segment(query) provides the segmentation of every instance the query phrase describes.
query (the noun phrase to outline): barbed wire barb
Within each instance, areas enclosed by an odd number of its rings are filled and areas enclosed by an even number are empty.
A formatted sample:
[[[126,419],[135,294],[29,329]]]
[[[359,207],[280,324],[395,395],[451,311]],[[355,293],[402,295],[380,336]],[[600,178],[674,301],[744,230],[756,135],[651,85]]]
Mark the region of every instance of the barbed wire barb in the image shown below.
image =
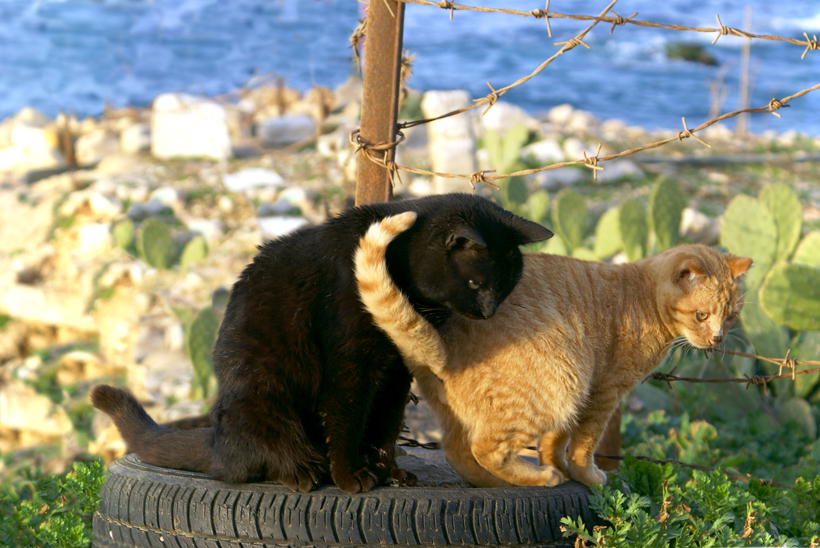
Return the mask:
[[[812,35],[812,39],[809,39],[808,33],[804,32],[804,36],[806,39],[806,48],[801,56],[801,60],[803,60],[809,51],[814,51],[820,49],[820,44],[817,39],[817,35]]]
[[[625,19],[623,18],[613,11],[612,13],[615,15],[616,19],[613,23],[609,33],[611,37],[614,30],[617,26],[622,26],[624,25],[633,18],[638,15],[638,11],[634,13]]]
[[[682,119],[684,130],[678,134],[678,139],[682,140],[685,138],[691,137],[699,142],[708,148],[711,148],[711,145],[706,142],[696,135],[693,131],[688,129],[684,116]]]

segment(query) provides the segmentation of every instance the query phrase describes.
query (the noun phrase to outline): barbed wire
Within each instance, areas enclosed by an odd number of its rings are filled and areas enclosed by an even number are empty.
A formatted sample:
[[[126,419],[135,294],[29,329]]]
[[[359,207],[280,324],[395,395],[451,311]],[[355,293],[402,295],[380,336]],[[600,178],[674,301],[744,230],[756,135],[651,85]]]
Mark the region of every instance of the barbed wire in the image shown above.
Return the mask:
[[[350,133],[350,140],[357,152],[362,151],[369,160],[389,170],[392,175],[399,170],[420,175],[466,179],[474,188],[476,183],[482,183],[498,188],[492,181],[572,166],[582,165],[593,170],[593,178],[597,180],[597,171],[605,169],[597,164],[601,162],[609,161],[656,148],[691,137],[707,147],[712,148],[709,144],[694,134],[724,120],[746,113],[770,113],[779,117],[778,109],[787,108],[790,101],[820,88],[820,83],[781,99],[772,98],[767,105],[762,107],[742,109],[726,113],[689,130],[684,117],[682,120],[684,129],[675,136],[605,156],[599,156],[602,144],[599,144],[596,154],[590,157],[584,152],[584,159],[555,163],[545,166],[503,174],[488,175],[496,170],[481,170],[468,174],[445,173],[404,166],[378,158],[373,152],[382,152],[397,145],[403,138],[401,131],[396,132],[402,137],[392,143],[370,144],[362,141],[357,129]]]
[[[800,40],[776,35],[764,34],[756,34],[736,28],[724,26],[719,15],[715,16],[719,27],[693,27],[680,25],[662,24],[649,21],[636,20],[637,12],[626,18],[619,16],[613,12],[615,17],[566,14],[549,10],[549,0],[547,0],[545,10],[535,9],[528,11],[504,8],[495,8],[472,6],[446,1],[435,2],[431,0],[396,0],[405,3],[438,7],[450,11],[450,20],[454,11],[470,11],[488,13],[500,13],[547,20],[548,34],[552,37],[551,29],[549,23],[549,19],[566,19],[582,21],[594,20],[612,24],[610,35],[616,27],[628,24],[644,27],[659,28],[670,30],[706,33],[718,33],[712,43],[714,45],[721,36],[731,35],[749,39],[759,39],[773,41],[780,41],[806,47],[800,59],[804,59],[808,52],[820,49],[820,44],[816,36],[809,38],[808,33],[803,33],[805,40]]]
[[[706,379],[674,376],[677,366],[668,373],[654,372],[645,378],[643,382],[650,379],[666,382],[671,390],[671,382],[681,381],[693,383],[708,383],[712,384],[731,383],[738,383],[745,384],[747,389],[752,385],[763,385],[764,391],[768,391],[768,382],[782,378],[790,378],[794,381],[797,375],[811,374],[820,372],[820,367],[798,371],[796,369],[798,365],[820,366],[820,361],[799,361],[790,357],[791,350],[787,351],[785,358],[777,359],[747,353],[715,348],[713,351],[770,362],[781,367],[778,374],[749,376],[744,374],[743,378],[730,378]],[[792,372],[782,373],[783,368],[789,368]]]

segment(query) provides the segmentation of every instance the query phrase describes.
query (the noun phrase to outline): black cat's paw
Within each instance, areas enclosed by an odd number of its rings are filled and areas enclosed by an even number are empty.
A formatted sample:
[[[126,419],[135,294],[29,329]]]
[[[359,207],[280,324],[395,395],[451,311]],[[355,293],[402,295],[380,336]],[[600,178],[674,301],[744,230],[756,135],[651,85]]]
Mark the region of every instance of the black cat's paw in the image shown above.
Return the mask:
[[[411,487],[417,485],[417,477],[412,473],[408,471],[401,469],[397,468],[391,475],[391,479],[398,483],[399,486],[404,487]]]
[[[309,492],[318,486],[322,483],[323,471],[320,466],[306,468],[301,468],[294,473],[279,477],[278,481],[293,491],[298,492]]]
[[[362,468],[349,474],[333,474],[334,483],[343,491],[350,494],[363,493],[369,491],[379,483],[377,475],[367,467]]]

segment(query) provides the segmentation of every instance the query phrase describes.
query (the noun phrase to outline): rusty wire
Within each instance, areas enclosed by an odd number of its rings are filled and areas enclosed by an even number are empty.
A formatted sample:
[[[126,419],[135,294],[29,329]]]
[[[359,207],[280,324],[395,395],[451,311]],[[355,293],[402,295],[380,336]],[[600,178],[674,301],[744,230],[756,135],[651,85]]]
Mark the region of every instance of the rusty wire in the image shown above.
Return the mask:
[[[798,371],[796,369],[798,365],[820,366],[820,361],[799,361],[790,357],[792,350],[788,350],[786,356],[781,359],[766,357],[747,353],[715,348],[712,351],[765,361],[781,366],[778,374],[749,376],[744,374],[742,378],[703,379],[688,377],[680,377],[674,374],[676,367],[669,373],[653,372],[643,380],[653,379],[665,382],[671,388],[671,382],[680,381],[695,383],[708,383],[712,384],[733,383],[745,384],[746,390],[752,385],[763,385],[764,391],[768,391],[768,383],[775,379],[788,378],[795,380],[796,375],[810,374],[820,372],[820,367]],[[791,372],[783,373],[783,368],[789,368]]]
[[[597,164],[601,162],[613,160],[655,148],[690,137],[694,138],[706,147],[711,146],[694,134],[721,121],[746,113],[770,113],[778,116],[777,109],[789,107],[788,102],[820,88],[820,84],[813,86],[781,99],[772,99],[765,107],[742,109],[727,113],[701,124],[689,130],[683,118],[684,131],[679,132],[676,136],[605,156],[599,158],[600,144],[596,155],[589,157],[584,152],[584,158],[578,160],[561,162],[545,166],[503,174],[486,175],[495,170],[482,170],[467,174],[459,174],[443,173],[397,165],[393,163],[388,164],[370,152],[374,150],[384,151],[383,147],[396,146],[397,142],[374,146],[362,142],[354,143],[358,150],[364,151],[370,160],[393,172],[399,170],[421,175],[464,179],[469,181],[473,187],[479,182],[498,188],[492,181],[509,177],[524,176],[538,172],[551,170],[570,166],[583,165],[596,171],[605,169]],[[468,110],[474,107],[468,107],[444,115],[447,116]],[[406,124],[399,124],[399,127],[413,127]]]
[[[495,8],[471,6],[452,2],[446,2],[446,9],[450,10],[450,19],[453,11],[471,11],[489,13],[499,13],[529,17],[551,19],[566,19],[582,21],[594,20],[613,24],[610,35],[615,27],[630,24],[643,27],[661,28],[670,30],[709,33],[718,33],[712,43],[713,45],[721,36],[730,35],[751,39],[759,39],[773,41],[781,41],[796,45],[805,46],[801,59],[810,51],[814,51],[820,49],[816,34],[811,38],[804,32],[805,40],[801,40],[766,34],[756,34],[739,29],[725,26],[721,21],[719,15],[716,15],[718,27],[694,27],[662,24],[648,21],[634,20],[637,12],[627,18],[621,17],[613,13],[616,17],[566,14],[549,10],[549,1],[545,10],[536,9],[527,11],[503,8]],[[429,0],[397,0],[406,3],[444,8],[445,2],[436,2]]]

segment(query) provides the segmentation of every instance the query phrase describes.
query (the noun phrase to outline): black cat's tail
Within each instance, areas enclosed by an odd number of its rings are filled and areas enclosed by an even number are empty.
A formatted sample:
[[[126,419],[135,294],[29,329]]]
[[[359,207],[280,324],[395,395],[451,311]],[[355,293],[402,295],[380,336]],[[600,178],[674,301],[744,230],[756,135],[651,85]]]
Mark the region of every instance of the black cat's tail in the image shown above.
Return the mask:
[[[360,298],[368,312],[373,316],[375,324],[386,333],[398,348],[408,369],[415,376],[435,375],[440,378],[446,378],[446,348],[437,330],[415,310],[407,298],[395,284],[388,271],[385,256],[388,245],[400,234],[412,226],[416,218],[415,212],[407,212],[388,217],[372,225],[361,239],[355,255],[355,276]]]
[[[94,407],[104,412],[111,417],[127,445],[129,451],[137,454],[143,462],[157,466],[181,470],[209,473],[211,465],[211,453],[214,435],[212,428],[200,428],[189,430],[170,430],[157,424],[146,412],[132,394],[125,390],[106,385],[96,385],[91,392],[91,400]]]

